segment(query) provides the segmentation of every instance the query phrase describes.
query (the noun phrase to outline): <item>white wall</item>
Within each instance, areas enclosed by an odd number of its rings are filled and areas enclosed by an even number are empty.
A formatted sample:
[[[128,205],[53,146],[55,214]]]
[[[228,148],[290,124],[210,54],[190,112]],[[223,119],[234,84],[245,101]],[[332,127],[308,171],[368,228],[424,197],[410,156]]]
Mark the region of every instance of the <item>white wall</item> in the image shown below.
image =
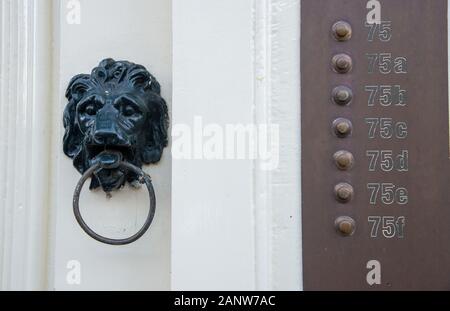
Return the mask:
[[[173,241],[172,254],[172,288],[178,290],[217,290],[233,288],[237,290],[253,289],[255,276],[254,265],[254,232],[252,202],[252,163],[247,160],[180,160],[174,159],[172,179],[173,199],[172,237]],[[174,97],[173,124],[187,124],[190,128],[194,128],[194,117],[203,117],[204,123],[213,123],[223,127],[228,123],[240,123],[247,124],[253,122],[252,103],[253,92],[252,41],[252,1],[193,1],[174,1],[173,16],[174,38]]]
[[[300,70],[299,66],[300,26],[300,2],[293,0],[231,0],[225,1],[175,0],[173,6],[174,99],[173,124],[185,124],[193,128],[195,117],[202,117],[205,124],[215,124],[223,128],[226,124],[280,124],[280,165],[273,171],[261,171],[259,160],[173,160],[172,185],[172,288],[178,290],[294,290],[301,289],[300,141]]]

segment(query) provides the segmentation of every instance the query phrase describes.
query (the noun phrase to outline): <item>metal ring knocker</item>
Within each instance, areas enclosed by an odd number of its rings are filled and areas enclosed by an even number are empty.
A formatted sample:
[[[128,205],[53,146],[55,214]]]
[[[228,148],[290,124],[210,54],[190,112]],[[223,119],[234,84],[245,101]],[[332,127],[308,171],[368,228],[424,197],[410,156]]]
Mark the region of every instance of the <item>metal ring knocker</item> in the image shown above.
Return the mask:
[[[81,177],[75,189],[73,199],[73,209],[77,222],[88,235],[99,242],[112,245],[124,245],[132,243],[144,235],[152,223],[155,213],[156,205],[156,201],[154,189],[149,175],[147,175],[143,170],[132,164],[121,160],[114,164],[114,167],[127,169],[132,171],[139,176],[139,183],[145,183],[148,190],[150,201],[149,211],[145,222],[142,228],[136,233],[128,238],[120,239],[114,239],[105,237],[98,234],[91,229],[82,218],[79,207],[79,200],[81,191],[86,180],[92,176],[97,169],[106,168],[112,168],[99,162],[91,166]]]

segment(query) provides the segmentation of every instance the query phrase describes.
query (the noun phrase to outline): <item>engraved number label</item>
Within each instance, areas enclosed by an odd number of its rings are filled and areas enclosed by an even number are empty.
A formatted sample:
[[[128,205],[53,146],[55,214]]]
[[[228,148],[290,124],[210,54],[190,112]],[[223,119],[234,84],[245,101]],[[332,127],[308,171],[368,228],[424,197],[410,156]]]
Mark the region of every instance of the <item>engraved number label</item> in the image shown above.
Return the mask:
[[[370,107],[378,105],[385,107],[394,106],[406,106],[406,90],[402,89],[400,85],[365,85],[365,90],[368,94],[368,106]]]
[[[372,172],[379,170],[386,172],[395,171],[400,172],[404,172],[408,171],[408,150],[403,150],[398,154],[394,154],[393,150],[369,150],[365,152],[369,160],[369,171]]]
[[[371,237],[376,238],[380,236],[387,238],[393,238],[395,237],[400,238],[404,238],[404,229],[406,221],[405,216],[394,217],[396,216],[368,216],[368,222],[372,225],[371,230]]]
[[[392,118],[366,118],[365,121],[368,126],[368,138],[371,139],[379,138],[386,139],[390,139],[394,138],[399,139],[405,139],[408,134],[408,128],[406,122],[394,122]]]
[[[377,39],[383,42],[389,42],[392,36],[392,22],[390,21],[382,21],[378,24],[379,23],[373,23],[371,24],[366,22],[364,27],[368,28],[368,36],[367,41],[372,42]]]
[[[407,73],[407,61],[406,57],[393,57],[391,53],[368,53],[366,54],[368,61],[368,73],[370,74],[375,73],[388,74],[392,73],[399,74]]]
[[[367,188],[369,191],[370,196],[369,198],[369,202],[371,205],[375,205],[379,203],[386,205],[389,205],[395,203],[400,205],[404,205],[408,203],[408,192],[406,188],[402,187],[398,187],[391,183],[368,183]]]

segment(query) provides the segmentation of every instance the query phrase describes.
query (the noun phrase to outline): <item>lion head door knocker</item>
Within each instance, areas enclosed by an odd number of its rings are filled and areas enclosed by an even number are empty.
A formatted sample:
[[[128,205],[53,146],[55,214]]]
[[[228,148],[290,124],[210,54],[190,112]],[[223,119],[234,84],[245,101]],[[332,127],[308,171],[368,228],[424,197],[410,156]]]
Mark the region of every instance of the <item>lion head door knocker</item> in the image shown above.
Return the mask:
[[[155,214],[156,202],[154,191],[150,177],[141,170],[142,164],[158,163],[168,142],[167,130],[169,121],[168,111],[165,101],[160,95],[160,84],[143,66],[126,61],[115,61],[111,59],[105,59],[89,74],[81,74],[72,78],[66,92],[68,103],[64,112],[64,122],[65,132],[63,144],[64,153],[72,159],[75,167],[82,175],[75,189],[73,201],[73,209],[77,222],[88,235],[103,243],[115,245],[129,244],[140,238],[149,228]],[[127,182],[135,186],[145,184],[149,192],[150,206],[148,215],[143,227],[133,236],[123,239],[111,239],[97,234],[86,224],[81,215],[79,207],[79,196],[85,181],[91,177],[90,189],[102,188],[106,193],[119,189]]]

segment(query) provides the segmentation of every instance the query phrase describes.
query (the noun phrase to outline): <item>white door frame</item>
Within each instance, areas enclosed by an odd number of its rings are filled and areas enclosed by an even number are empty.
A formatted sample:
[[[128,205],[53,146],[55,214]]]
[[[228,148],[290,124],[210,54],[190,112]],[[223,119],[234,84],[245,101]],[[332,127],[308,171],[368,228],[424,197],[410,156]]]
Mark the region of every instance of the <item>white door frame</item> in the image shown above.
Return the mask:
[[[48,200],[50,148],[51,88],[52,71],[51,62],[51,2],[47,0],[1,0],[0,73],[0,173],[2,177],[0,187],[0,290],[32,290],[45,289],[47,282],[47,255],[49,240],[47,229],[49,215],[48,210]]]

